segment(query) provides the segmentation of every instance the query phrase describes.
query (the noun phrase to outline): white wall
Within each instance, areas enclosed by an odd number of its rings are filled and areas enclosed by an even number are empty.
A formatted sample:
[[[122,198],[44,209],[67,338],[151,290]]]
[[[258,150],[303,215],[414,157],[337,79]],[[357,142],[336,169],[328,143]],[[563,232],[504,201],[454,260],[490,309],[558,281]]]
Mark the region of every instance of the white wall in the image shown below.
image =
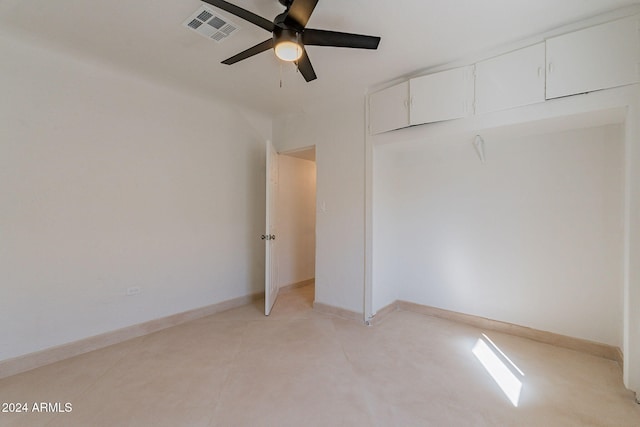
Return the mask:
[[[237,111],[91,61],[2,36],[0,43],[0,212],[0,360],[263,290],[264,249],[259,237],[264,223],[264,126],[255,127]],[[126,288],[139,285],[143,293],[125,297]]]
[[[372,235],[371,286],[372,314],[393,303],[400,298],[400,288],[403,284],[400,274],[403,267],[401,258],[396,254],[405,250],[404,242],[398,238],[395,224],[399,221],[398,214],[397,197],[401,197],[397,192],[404,192],[402,174],[397,174],[397,169],[402,157],[402,150],[398,150],[394,144],[373,148],[372,187],[372,211],[373,222],[371,231]]]
[[[280,152],[303,148],[316,145],[317,184],[316,209],[317,214],[316,229],[316,302],[357,312],[363,313],[364,282],[364,100],[359,97],[355,99],[346,99],[325,108],[301,113],[295,116],[279,118],[274,125],[274,144]]]
[[[625,320],[623,353],[624,357],[624,375],[625,385],[636,392],[636,399],[640,402],[640,85],[636,85],[632,100],[627,109],[627,118],[625,129],[626,144],[625,157],[626,184],[625,193],[626,198],[625,211],[625,228],[627,232],[625,238],[625,305],[624,310]]]
[[[623,272],[624,140],[621,125],[611,125],[551,134],[486,140],[486,165],[481,163],[469,139],[457,137],[418,141],[376,148],[375,205],[375,289],[395,289],[397,298],[446,309],[495,319],[618,346],[622,345]]]
[[[316,167],[315,162],[285,155],[280,155],[278,159],[279,178],[277,212],[278,230],[278,286],[283,287],[314,278],[315,270],[315,234],[316,208],[315,204],[316,192]]]

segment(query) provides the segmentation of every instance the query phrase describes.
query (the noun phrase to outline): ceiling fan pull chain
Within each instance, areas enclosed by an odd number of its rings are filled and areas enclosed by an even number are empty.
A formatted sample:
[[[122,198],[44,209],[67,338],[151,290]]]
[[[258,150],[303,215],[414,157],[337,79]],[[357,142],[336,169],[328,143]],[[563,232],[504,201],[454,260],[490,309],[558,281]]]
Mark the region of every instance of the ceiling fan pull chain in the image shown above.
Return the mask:
[[[302,50],[302,43],[300,37],[300,32],[296,32],[296,40],[297,48],[299,52],[298,58],[295,62],[297,71],[299,72],[299,61],[303,53],[299,51]]]
[[[298,32],[296,32],[296,40],[298,48],[299,50],[301,45],[300,37],[300,33]],[[295,64],[297,73],[299,73],[299,63],[300,63],[299,59],[295,61]]]
[[[280,88],[284,87],[283,86],[282,71],[282,63],[280,63],[279,66],[280,82]]]

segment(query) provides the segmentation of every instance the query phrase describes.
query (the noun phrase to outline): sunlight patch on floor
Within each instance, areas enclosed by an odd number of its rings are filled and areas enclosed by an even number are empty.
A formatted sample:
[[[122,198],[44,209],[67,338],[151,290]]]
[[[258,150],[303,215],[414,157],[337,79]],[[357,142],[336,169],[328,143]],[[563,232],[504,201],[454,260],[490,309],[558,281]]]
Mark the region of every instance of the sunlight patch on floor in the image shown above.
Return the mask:
[[[471,351],[473,353],[513,405],[517,408],[523,384],[519,377],[524,377],[524,374],[495,343],[484,334],[480,337]]]

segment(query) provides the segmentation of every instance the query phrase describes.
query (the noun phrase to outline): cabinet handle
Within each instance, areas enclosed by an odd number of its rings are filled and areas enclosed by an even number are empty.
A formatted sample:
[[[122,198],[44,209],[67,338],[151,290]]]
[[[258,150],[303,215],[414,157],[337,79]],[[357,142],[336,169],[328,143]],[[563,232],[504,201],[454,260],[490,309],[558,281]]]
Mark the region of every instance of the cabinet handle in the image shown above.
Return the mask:
[[[548,65],[548,72],[549,74],[553,72],[553,63],[550,62]]]
[[[409,99],[409,103],[412,108],[414,104],[414,98],[412,95]]]
[[[406,109],[408,109],[409,105],[409,100],[407,99],[405,99],[403,103],[404,103],[405,110]]]
[[[537,74],[538,74],[538,78],[542,77],[543,71],[543,67],[538,67]]]

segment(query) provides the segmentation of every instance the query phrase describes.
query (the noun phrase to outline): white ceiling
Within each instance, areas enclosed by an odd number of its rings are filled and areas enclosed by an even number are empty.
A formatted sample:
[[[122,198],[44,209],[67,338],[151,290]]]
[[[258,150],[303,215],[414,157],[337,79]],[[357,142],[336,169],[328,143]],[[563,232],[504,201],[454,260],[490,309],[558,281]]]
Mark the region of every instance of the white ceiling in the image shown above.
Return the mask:
[[[307,84],[291,64],[281,64],[270,51],[231,66],[221,65],[221,61],[270,37],[269,33],[225,12],[220,13],[241,26],[241,30],[219,45],[180,25],[202,4],[197,0],[115,0],[107,1],[67,0],[0,0],[0,31],[36,39],[71,52],[173,84],[270,114],[292,112],[320,103],[338,102],[346,93],[364,94],[367,88],[427,68],[453,61],[471,54],[532,36],[560,26],[624,6],[639,4],[638,0],[320,0],[307,27],[382,36],[378,51],[309,46],[308,52],[319,79]],[[233,0],[237,5],[271,20],[284,9],[277,0]],[[282,75],[283,87],[279,83]]]

